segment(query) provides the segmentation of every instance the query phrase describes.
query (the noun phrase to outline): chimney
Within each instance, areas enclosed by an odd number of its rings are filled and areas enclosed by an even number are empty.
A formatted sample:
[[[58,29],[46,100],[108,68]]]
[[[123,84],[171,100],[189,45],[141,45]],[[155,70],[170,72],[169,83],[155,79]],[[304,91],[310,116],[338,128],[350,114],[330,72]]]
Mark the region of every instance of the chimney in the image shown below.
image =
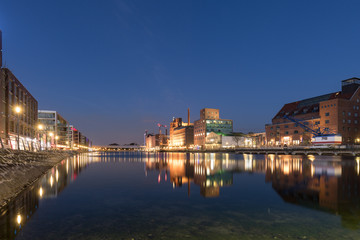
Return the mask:
[[[2,68],[2,33],[0,29],[0,68]]]
[[[188,107],[188,126],[190,126],[190,111]]]

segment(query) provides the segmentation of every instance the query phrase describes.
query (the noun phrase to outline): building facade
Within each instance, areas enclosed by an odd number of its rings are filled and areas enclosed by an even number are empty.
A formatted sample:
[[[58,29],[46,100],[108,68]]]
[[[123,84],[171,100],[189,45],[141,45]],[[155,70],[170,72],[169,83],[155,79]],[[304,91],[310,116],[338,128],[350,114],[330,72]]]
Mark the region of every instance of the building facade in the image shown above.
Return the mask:
[[[272,123],[265,126],[267,143],[269,145],[306,145],[311,144],[312,133],[304,129],[298,124],[291,121],[285,118],[290,117],[299,121],[306,126],[314,130],[319,129],[325,133],[342,135],[342,144],[351,144],[360,143],[359,125],[360,87],[360,78],[351,78],[342,81],[342,87],[341,91],[315,97],[291,103],[285,104],[275,116],[272,120]]]
[[[188,122],[184,123],[181,118],[174,118],[172,122],[170,124],[170,141],[169,146],[172,148],[188,148],[193,146],[194,142],[194,127],[192,123],[190,123],[190,117],[188,117]]]
[[[37,149],[35,135],[36,131],[37,115],[38,102],[8,68],[0,68],[0,112],[1,116],[0,123],[0,132],[1,144],[9,148],[25,150],[32,150]],[[17,139],[19,133],[19,147]]]
[[[167,146],[169,140],[167,135],[161,134],[147,134],[146,137],[146,150],[150,151],[157,150],[161,149],[162,148]]]
[[[91,147],[91,141],[84,135],[79,131],[64,118],[56,111],[50,110],[39,110],[38,115],[39,123],[43,126],[43,130],[39,130],[39,138],[41,142],[42,148],[46,148],[71,149],[87,149]]]
[[[42,142],[42,146],[57,148],[70,148],[70,140],[68,134],[69,129],[69,125],[68,121],[63,118],[57,111],[43,110],[38,110],[38,117],[39,123],[43,125],[43,130],[38,133],[45,136],[40,137]]]
[[[231,134],[233,131],[233,121],[228,119],[220,119],[219,116],[219,109],[205,108],[201,110],[200,111],[200,119],[194,122],[194,144],[195,146],[205,148],[206,138],[211,132],[227,134]]]

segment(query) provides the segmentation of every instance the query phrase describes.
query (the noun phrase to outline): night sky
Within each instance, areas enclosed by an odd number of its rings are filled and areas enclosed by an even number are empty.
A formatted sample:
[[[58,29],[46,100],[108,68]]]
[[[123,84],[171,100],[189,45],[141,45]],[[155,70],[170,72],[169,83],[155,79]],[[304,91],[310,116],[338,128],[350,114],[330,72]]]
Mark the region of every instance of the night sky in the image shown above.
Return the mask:
[[[352,77],[360,77],[360,1],[219,1],[157,1],[118,1],[114,0],[102,1],[0,0],[0,28],[3,33],[3,49],[6,65],[17,77],[39,102],[39,109],[57,111],[96,144],[106,145],[113,142],[121,144],[133,142],[142,143],[145,129],[156,133],[158,122],[168,125],[173,117],[185,117],[190,106],[192,122],[198,119],[200,109],[206,107],[219,108],[221,118],[234,119],[234,131],[253,132],[264,131],[264,127],[285,103],[340,90],[342,80]]]

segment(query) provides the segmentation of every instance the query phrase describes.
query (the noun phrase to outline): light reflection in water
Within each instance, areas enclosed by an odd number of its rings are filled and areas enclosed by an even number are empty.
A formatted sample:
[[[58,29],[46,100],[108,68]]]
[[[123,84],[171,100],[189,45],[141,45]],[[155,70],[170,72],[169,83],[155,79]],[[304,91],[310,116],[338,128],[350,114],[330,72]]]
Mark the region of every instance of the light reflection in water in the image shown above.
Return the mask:
[[[69,165],[69,159],[64,160],[48,172],[36,183],[21,193],[10,203],[0,210],[0,239],[14,239],[22,228],[27,223],[38,208],[40,199],[54,198],[70,183],[75,180],[77,175],[94,159],[85,155],[78,155],[77,157],[73,157],[74,159],[78,158],[79,160],[77,163]],[[53,176],[55,174],[55,182]]]
[[[166,184],[175,190],[184,186],[187,187],[187,196],[191,196],[191,184],[199,186],[200,194],[204,197],[221,197],[221,189],[234,184],[236,174],[256,173],[264,175],[265,182],[269,183],[277,194],[286,202],[336,214],[341,216],[343,226],[353,229],[358,228],[360,221],[360,187],[359,168],[360,158],[358,157],[348,160],[340,161],[340,157],[298,156],[278,155],[255,155],[247,154],[239,155],[223,153],[127,153],[94,153],[87,155],[79,155],[65,160],[51,170],[40,180],[2,210],[0,217],[0,237],[4,236],[9,239],[13,239],[27,222],[38,208],[41,199],[56,198],[69,183],[76,180],[82,170],[92,163],[99,162],[142,162],[144,166],[144,178],[148,178],[150,172],[155,173],[154,184]]]

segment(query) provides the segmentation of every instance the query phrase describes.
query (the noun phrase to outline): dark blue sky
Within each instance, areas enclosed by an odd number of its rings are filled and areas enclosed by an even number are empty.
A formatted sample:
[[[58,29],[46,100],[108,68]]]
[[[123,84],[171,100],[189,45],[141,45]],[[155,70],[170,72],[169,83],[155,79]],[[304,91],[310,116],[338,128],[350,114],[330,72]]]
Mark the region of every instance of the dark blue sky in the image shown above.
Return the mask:
[[[360,78],[360,1],[354,1],[146,1],[111,0],[107,1],[48,1],[18,1],[0,0],[0,28],[3,32],[3,45],[6,64],[39,102],[39,109],[56,110],[77,127],[96,144],[142,142],[144,130],[157,131],[156,123],[169,124],[173,116],[186,118],[187,108],[191,108],[191,121],[198,119],[200,109],[206,107],[220,108],[220,117],[234,119],[234,131],[264,131],[264,127],[285,103],[340,90],[341,80],[355,76]]]

